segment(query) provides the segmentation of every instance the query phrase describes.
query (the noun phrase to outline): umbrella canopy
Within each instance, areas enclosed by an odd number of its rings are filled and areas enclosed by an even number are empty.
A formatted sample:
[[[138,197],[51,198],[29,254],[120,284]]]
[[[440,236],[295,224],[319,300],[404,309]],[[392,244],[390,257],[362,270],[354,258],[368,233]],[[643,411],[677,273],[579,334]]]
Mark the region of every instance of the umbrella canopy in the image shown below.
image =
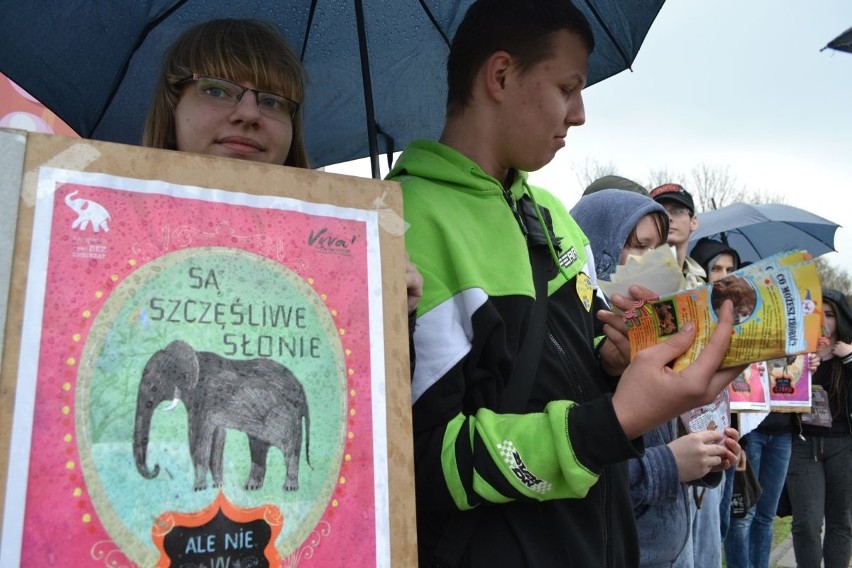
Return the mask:
[[[804,249],[815,257],[834,251],[834,235],[839,225],[800,208],[781,204],[759,204],[735,203],[716,210],[698,213],[698,229],[690,236],[690,249],[699,238],[706,237],[721,241],[737,251],[742,261],[754,262],[780,252],[795,249]]]
[[[38,2],[0,0],[0,21],[4,22],[0,42],[0,70],[49,108],[83,137],[139,145],[144,121],[166,48],[187,28],[206,20],[226,17],[267,19],[279,27],[305,63],[309,81],[305,105],[305,143],[313,166],[321,166],[368,156],[375,155],[400,150],[414,138],[437,138],[443,126],[446,97],[446,62],[451,38],[473,0],[298,0],[272,2],[268,0],[138,0],[123,2],[45,0]],[[629,68],[664,0],[575,0],[593,27],[597,46],[590,60],[590,84]]]
[[[848,29],[826,45],[820,50],[832,49],[845,52],[852,53],[852,27]]]

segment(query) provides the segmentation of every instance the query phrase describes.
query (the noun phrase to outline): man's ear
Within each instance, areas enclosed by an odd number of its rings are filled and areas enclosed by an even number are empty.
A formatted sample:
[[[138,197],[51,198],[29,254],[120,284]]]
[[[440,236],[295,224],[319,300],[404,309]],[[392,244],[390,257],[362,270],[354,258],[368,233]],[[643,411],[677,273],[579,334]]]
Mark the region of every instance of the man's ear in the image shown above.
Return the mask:
[[[504,51],[496,51],[486,61],[482,68],[484,76],[485,89],[488,94],[496,100],[502,100],[504,96],[506,85],[506,80],[513,67],[513,60],[510,54]]]
[[[696,231],[699,225],[697,214],[694,214],[691,218],[690,229],[690,233],[692,233]]]

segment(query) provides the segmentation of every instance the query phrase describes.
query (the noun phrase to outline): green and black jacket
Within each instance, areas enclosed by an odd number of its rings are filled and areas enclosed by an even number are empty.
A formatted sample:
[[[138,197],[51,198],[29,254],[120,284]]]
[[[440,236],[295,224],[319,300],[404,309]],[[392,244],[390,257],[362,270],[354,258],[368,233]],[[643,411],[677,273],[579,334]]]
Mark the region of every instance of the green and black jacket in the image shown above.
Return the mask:
[[[466,545],[465,566],[632,566],[638,563],[638,548],[628,492],[625,460],[642,454],[641,440],[629,441],[619,425],[594,350],[593,286],[589,278],[587,240],[560,202],[540,188],[533,195],[540,209],[550,211],[562,271],[553,262],[544,345],[525,414],[498,414],[502,394],[529,326],[535,295],[526,240],[498,181],[484,173],[475,163],[448,147],[434,142],[418,141],[407,147],[388,177],[403,185],[407,251],[424,278],[423,296],[418,306],[414,338],[416,365],[412,381],[418,532],[421,566],[435,565],[431,556],[450,520],[478,508],[477,529]],[[509,189],[514,203],[531,192],[522,171]]]

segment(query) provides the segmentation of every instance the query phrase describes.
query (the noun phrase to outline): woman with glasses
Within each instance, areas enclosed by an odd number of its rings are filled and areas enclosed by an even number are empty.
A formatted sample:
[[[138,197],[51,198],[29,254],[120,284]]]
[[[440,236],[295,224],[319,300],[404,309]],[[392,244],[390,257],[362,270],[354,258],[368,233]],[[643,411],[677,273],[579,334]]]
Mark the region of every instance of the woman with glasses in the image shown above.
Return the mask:
[[[183,33],[168,50],[145,125],[143,146],[307,168],[309,164],[304,146],[301,107],[305,92],[305,74],[301,62],[275,27],[265,21],[245,19],[219,19],[199,24]],[[407,261],[405,273],[409,313],[413,313],[422,293],[422,278],[414,265]]]
[[[185,31],[168,50],[145,125],[143,140],[144,146],[304,168],[310,167],[304,146],[301,107],[305,92],[305,73],[299,58],[293,53],[286,40],[273,25],[263,21],[246,19],[220,19],[199,24]],[[413,314],[422,292],[423,280],[415,266],[407,260],[405,273],[409,314]]]
[[[302,64],[275,27],[260,20],[221,19],[200,24],[183,33],[168,50],[146,123],[143,140],[145,146],[300,167],[309,167],[303,143],[301,105],[306,90]]]

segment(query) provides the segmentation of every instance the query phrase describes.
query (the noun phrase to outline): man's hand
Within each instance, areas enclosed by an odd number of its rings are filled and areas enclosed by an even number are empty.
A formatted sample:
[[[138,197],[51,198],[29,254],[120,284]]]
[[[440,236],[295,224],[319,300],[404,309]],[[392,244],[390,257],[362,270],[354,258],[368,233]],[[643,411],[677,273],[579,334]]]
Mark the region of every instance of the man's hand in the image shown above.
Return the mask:
[[[744,365],[720,370],[719,367],[728,349],[733,328],[733,306],[727,299],[719,311],[718,324],[705,347],[694,362],[678,373],[666,365],[686,352],[694,340],[696,332],[694,323],[688,322],[680,330],[661,343],[640,351],[622,375],[612,399],[613,406],[622,428],[629,439],[634,439],[651,429],[689,410],[709,403],[744,369]],[[631,286],[630,293],[636,299],[647,299],[654,296],[648,289],[638,286]],[[620,308],[627,311],[632,305],[631,299],[616,295],[611,299]]]

